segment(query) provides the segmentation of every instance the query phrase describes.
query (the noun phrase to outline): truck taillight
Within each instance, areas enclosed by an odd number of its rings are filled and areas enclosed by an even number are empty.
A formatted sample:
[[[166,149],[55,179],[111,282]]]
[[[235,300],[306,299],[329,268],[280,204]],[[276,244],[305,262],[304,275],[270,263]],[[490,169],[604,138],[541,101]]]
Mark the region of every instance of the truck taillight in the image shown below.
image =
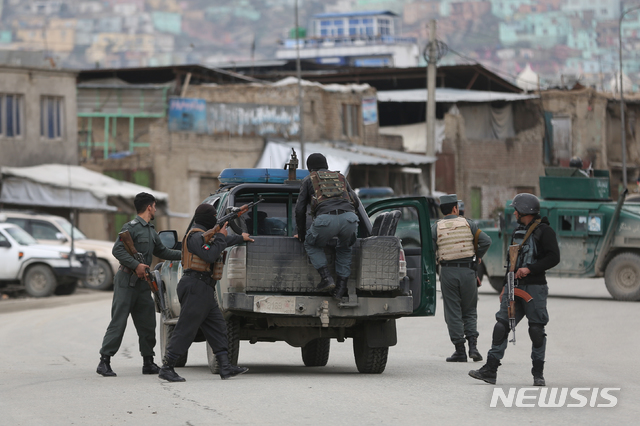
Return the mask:
[[[403,279],[407,274],[407,270],[406,263],[405,254],[403,249],[400,249],[399,258],[399,273],[400,279]]]
[[[234,292],[244,292],[246,288],[246,246],[236,246],[229,249],[227,260],[227,277],[229,284],[229,291]]]

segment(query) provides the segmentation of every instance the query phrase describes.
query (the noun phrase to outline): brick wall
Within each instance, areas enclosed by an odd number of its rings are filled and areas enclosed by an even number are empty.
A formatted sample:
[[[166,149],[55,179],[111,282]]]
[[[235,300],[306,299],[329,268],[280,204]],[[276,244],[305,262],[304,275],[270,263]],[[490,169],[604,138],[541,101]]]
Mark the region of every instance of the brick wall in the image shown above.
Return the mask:
[[[539,194],[538,178],[544,171],[542,154],[544,129],[541,118],[532,128],[518,132],[516,137],[503,140],[469,140],[464,135],[464,118],[460,115],[445,114],[445,140],[443,144],[443,155],[454,155],[455,181],[454,187],[459,199],[465,202],[466,210],[471,211],[471,196],[472,188],[479,188],[481,195],[481,218],[491,218],[496,210],[504,206],[505,202],[516,194],[517,188],[532,188]],[[438,162],[435,168],[442,167],[444,163]],[[515,116],[514,121],[520,120]],[[439,175],[445,174],[442,170]]]

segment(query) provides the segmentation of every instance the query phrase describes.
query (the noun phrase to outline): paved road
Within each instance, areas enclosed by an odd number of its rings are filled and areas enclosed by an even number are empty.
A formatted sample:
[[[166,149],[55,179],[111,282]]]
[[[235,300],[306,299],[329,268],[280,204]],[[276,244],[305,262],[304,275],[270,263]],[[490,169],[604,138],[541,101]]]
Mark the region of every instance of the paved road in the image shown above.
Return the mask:
[[[0,425],[209,425],[213,424],[256,425],[306,424],[311,425],[347,425],[510,424],[633,424],[640,415],[640,375],[636,359],[639,355],[640,304],[612,301],[601,280],[551,280],[549,340],[546,376],[549,387],[620,388],[615,408],[489,408],[494,387],[467,377],[467,370],[480,367],[479,363],[445,363],[444,358],[452,353],[440,307],[433,318],[406,318],[398,321],[398,345],[391,348],[386,371],[381,375],[360,375],[356,371],[350,340],[341,344],[333,342],[328,367],[304,368],[299,350],[282,343],[241,344],[240,360],[251,372],[226,382],[208,373],[204,343],[193,345],[187,367],[178,371],[187,379],[186,383],[164,383],[154,376],[142,376],[135,332],[131,323],[120,351],[112,361],[118,378],[103,378],[95,373],[101,339],[109,319],[110,293],[84,291],[77,295],[39,300],[31,299],[0,301]],[[531,386],[528,336],[526,326],[518,327],[518,346],[510,345],[497,379],[502,390]],[[489,343],[498,298],[485,281],[479,302],[480,350],[485,356]]]

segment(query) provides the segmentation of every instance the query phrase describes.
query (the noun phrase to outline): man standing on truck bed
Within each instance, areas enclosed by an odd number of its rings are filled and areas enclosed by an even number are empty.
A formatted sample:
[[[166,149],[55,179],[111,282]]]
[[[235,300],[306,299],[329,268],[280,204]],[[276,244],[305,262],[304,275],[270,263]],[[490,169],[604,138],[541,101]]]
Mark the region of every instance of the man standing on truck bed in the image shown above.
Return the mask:
[[[212,276],[212,264],[218,259],[225,248],[242,242],[255,241],[247,234],[228,236],[226,222],[210,241],[205,241],[204,232],[217,226],[217,210],[210,204],[201,204],[196,208],[193,226],[184,237],[182,245],[182,265],[184,273],[177,286],[177,292],[181,307],[179,319],[167,346],[162,368],[159,373],[159,378],[173,382],[181,382],[186,380],[175,372],[174,368],[179,358],[186,353],[195,338],[197,331],[201,329],[217,360],[221,378],[226,379],[247,372],[247,368],[231,365],[228,354],[228,343],[225,320],[216,300],[215,289],[216,282]]]
[[[353,192],[345,178],[342,174],[336,171],[329,171],[326,158],[321,153],[313,153],[307,159],[307,167],[310,173],[302,182],[295,209],[297,229],[297,236],[304,246],[312,264],[322,278],[316,289],[320,291],[330,291],[334,289],[333,296],[336,300],[340,301],[347,291],[347,284],[351,271],[351,255],[352,247],[356,240],[356,235],[358,224],[358,217],[355,212],[358,201],[357,195]],[[326,256],[324,249],[329,240],[338,236],[335,259],[337,276],[335,283],[328,269]],[[307,205],[310,205],[313,222],[310,228],[306,231],[306,217]]]
[[[432,236],[440,267],[440,279],[443,298],[445,320],[447,324],[450,338],[456,349],[451,357],[446,358],[446,362],[467,362],[467,356],[465,350],[465,336],[469,343],[469,356],[475,361],[481,361],[482,357],[477,348],[477,305],[478,297],[476,267],[474,256],[479,259],[486,253],[491,244],[491,238],[479,229],[474,222],[459,215],[459,206],[456,193],[440,197],[440,208],[445,217],[432,225]]]
[[[543,371],[546,347],[545,327],[549,319],[547,308],[548,289],[545,272],[558,264],[560,260],[559,248],[555,232],[550,226],[548,219],[539,215],[540,205],[538,198],[532,194],[522,193],[515,196],[511,205],[515,209],[514,214],[519,225],[512,235],[511,244],[519,244],[518,256],[515,268],[515,283],[517,288],[529,294],[533,298],[528,302],[516,297],[515,312],[516,325],[525,315],[529,323],[529,333],[532,343],[531,353],[533,382],[533,386],[545,386]],[[492,346],[488,353],[486,364],[478,370],[469,371],[469,376],[492,384],[496,383],[497,371],[507,346],[509,333],[508,298],[503,290],[500,308],[496,315],[497,322],[494,328]]]
[[[156,341],[155,334],[156,319],[154,302],[150,294],[150,288],[145,278],[145,271],[152,263],[152,255],[169,260],[179,260],[181,256],[180,250],[171,250],[164,246],[150,221],[154,220],[156,209],[156,201],[153,195],[143,192],[136,195],[134,202],[138,217],[123,225],[122,231],[129,231],[136,250],[143,254],[146,264],[141,263],[128,253],[122,241],[118,237],[112,250],[113,255],[121,263],[114,279],[114,289],[110,323],[105,334],[100,352],[101,356],[96,372],[104,377],[116,376],[110,365],[110,359],[118,350],[121,344],[129,315],[131,315],[139,337],[139,345],[143,360],[142,374],[157,374],[159,370],[153,359]]]

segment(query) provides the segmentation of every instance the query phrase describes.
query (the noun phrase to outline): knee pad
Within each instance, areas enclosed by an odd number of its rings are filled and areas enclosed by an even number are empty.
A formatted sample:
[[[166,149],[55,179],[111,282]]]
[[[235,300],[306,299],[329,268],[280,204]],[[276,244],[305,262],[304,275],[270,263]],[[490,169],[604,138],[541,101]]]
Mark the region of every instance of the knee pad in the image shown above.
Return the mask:
[[[494,327],[492,339],[492,344],[495,346],[499,346],[507,339],[509,330],[509,326],[501,321],[498,321]]]
[[[540,324],[529,324],[529,334],[534,348],[539,348],[543,346],[546,335],[544,326]]]

